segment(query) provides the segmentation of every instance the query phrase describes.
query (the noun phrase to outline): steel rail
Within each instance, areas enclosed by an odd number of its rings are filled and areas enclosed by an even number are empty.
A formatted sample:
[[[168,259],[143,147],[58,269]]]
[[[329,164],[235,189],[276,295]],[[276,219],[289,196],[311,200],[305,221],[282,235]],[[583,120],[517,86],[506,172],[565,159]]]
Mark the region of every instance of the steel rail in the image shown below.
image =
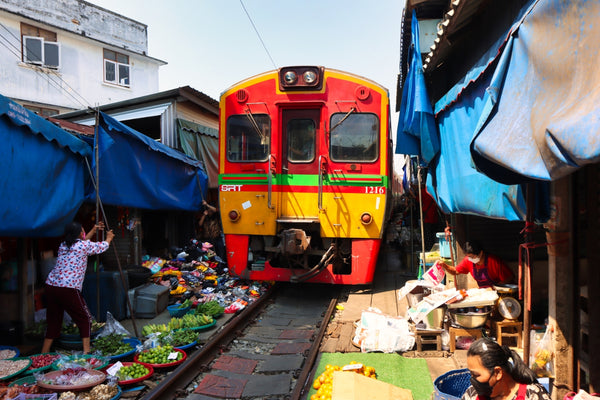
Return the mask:
[[[308,355],[293,391],[290,397],[290,400],[300,400],[308,391],[305,389],[310,389],[310,377],[317,357],[319,353],[321,343],[326,332],[329,322],[334,311],[335,311],[339,295],[332,299],[331,299],[328,308],[325,313],[319,330]]]
[[[181,396],[180,394],[199,374],[203,370],[202,363],[206,364],[212,360],[220,350],[222,346],[226,345],[237,336],[239,331],[254,320],[254,317],[260,312],[267,301],[271,299],[278,286],[274,285],[266,292],[255,301],[247,306],[242,312],[235,317],[231,319],[195,353],[168,375],[154,388],[141,398],[144,400],[154,400],[173,399]]]

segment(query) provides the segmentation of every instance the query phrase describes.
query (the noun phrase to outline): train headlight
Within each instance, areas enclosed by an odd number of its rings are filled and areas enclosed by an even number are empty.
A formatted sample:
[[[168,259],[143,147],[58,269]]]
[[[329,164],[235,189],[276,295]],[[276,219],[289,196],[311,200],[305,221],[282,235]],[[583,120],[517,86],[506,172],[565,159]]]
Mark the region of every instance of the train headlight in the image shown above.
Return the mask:
[[[290,67],[283,67],[278,70],[279,87],[281,91],[294,91],[321,90],[323,86],[324,76],[324,68],[316,66],[292,66]]]
[[[241,215],[240,214],[237,210],[233,209],[235,210],[231,210],[228,212],[228,216],[232,223],[238,221]]]
[[[304,82],[310,85],[311,84],[312,84],[316,81],[317,77],[317,75],[314,71],[310,70],[304,72],[303,77]]]
[[[369,225],[371,222],[372,224],[373,219],[371,214],[367,212],[364,212],[360,217],[361,223],[364,225]]]
[[[296,71],[287,71],[284,75],[284,80],[287,85],[291,85],[297,82],[297,76],[295,72]]]

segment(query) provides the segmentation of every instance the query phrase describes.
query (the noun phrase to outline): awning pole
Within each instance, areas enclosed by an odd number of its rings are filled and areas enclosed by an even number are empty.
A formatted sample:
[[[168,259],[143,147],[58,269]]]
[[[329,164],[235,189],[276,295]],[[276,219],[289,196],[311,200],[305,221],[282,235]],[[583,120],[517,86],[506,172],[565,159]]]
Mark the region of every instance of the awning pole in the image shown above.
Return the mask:
[[[419,208],[420,216],[420,224],[422,249],[421,256],[421,266],[422,270],[420,270],[418,275],[418,279],[422,279],[422,275],[425,271],[426,264],[425,263],[425,241],[424,230],[423,213],[423,209],[421,187],[421,175],[422,167],[419,165],[417,169],[418,189]]]
[[[94,135],[94,154],[96,167],[95,170],[95,182],[96,196],[95,223],[96,225],[99,221],[100,202],[99,193],[99,151],[98,142],[99,144],[98,136],[99,114],[98,108],[96,108],[95,116]],[[96,263],[95,267],[96,277],[96,314],[99,319],[100,317],[100,256],[98,253],[96,256]],[[96,233],[97,236],[100,236],[100,233]]]
[[[528,256],[526,258],[526,267],[523,286],[524,290],[523,337],[523,359],[526,364],[529,365],[530,346],[530,336],[531,320],[530,305],[531,291],[530,278],[533,267],[533,258],[530,252],[527,252]],[[533,229],[535,206],[535,187],[533,183],[528,183],[526,186],[526,208],[527,206],[526,217],[525,243],[534,243]]]

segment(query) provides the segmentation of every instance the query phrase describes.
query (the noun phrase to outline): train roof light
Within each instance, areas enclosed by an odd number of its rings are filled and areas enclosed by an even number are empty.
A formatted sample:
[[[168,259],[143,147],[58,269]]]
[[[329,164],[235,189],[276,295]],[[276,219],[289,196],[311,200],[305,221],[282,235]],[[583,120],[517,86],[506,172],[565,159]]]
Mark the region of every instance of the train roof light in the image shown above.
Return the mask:
[[[228,212],[228,216],[231,221],[234,222],[238,221],[241,215],[240,214],[238,210],[233,209]]]
[[[321,90],[323,83],[323,74],[324,68],[315,66],[297,66],[295,67],[284,67],[279,70],[279,86],[281,91],[308,90]]]
[[[297,76],[295,72],[293,71],[288,71],[284,74],[283,78],[286,84],[291,85],[296,83],[297,81]]]

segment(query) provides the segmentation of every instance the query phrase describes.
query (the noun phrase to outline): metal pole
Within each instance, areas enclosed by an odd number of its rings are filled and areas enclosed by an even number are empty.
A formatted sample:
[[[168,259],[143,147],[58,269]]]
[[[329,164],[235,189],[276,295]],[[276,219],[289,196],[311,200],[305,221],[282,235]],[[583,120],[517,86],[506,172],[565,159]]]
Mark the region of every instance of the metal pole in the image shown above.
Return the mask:
[[[526,271],[524,275],[524,281],[523,285],[524,291],[523,336],[523,359],[526,364],[529,364],[530,344],[531,312],[529,308],[531,295],[530,278],[533,267],[533,261],[531,253],[526,259]],[[535,187],[533,183],[528,183],[526,187],[526,226],[524,238],[526,243],[533,243],[534,241],[532,225],[534,222],[535,200]]]
[[[100,110],[96,109],[95,116],[95,127],[94,144],[95,170],[95,179],[96,183],[95,187],[96,191],[96,200],[95,221],[96,225],[99,221],[100,204],[99,189],[99,148],[98,144],[99,142],[98,138],[99,124],[99,111]],[[100,256],[98,253],[96,256],[96,263],[95,267],[96,273],[96,314],[97,318],[100,318]],[[99,236],[98,231],[95,235]]]

